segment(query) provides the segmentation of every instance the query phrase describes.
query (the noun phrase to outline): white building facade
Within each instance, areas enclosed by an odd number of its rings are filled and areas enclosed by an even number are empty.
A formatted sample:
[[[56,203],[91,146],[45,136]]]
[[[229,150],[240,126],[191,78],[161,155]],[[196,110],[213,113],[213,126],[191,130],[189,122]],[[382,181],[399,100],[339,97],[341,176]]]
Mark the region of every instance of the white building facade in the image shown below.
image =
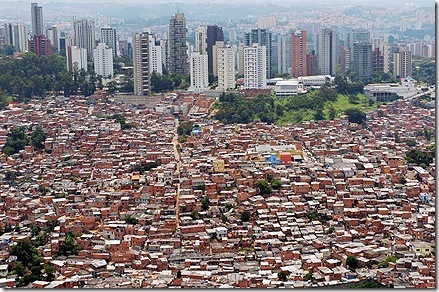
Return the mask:
[[[191,84],[189,90],[190,91],[200,92],[204,91],[208,89],[208,59],[207,54],[201,54],[198,52],[193,52],[190,59],[190,80]]]
[[[244,85],[246,89],[267,89],[266,68],[266,46],[259,46],[258,44],[254,44],[250,47],[244,47]]]
[[[235,72],[235,51],[233,48],[225,46],[223,42],[217,41],[213,48],[214,56],[216,56],[216,60],[214,60],[214,64],[216,63],[217,68],[216,69],[218,76],[218,83],[217,90],[224,91],[230,89],[234,89],[236,85]]]
[[[76,46],[68,46],[66,50],[67,68],[68,72],[72,72],[75,70],[79,70],[83,69],[87,71],[87,50],[84,48],[79,48]]]
[[[113,76],[113,50],[112,48],[108,48],[106,44],[104,43],[99,43],[97,47],[94,50],[93,56],[94,60],[94,68],[96,75],[100,75],[104,78],[112,78]]]

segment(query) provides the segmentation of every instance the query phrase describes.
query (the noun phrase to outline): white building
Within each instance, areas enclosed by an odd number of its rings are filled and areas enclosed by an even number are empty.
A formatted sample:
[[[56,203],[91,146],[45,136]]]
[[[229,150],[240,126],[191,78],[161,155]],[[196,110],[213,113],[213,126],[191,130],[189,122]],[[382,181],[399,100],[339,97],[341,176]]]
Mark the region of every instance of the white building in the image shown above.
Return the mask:
[[[74,34],[75,46],[87,49],[87,53],[91,56],[95,47],[95,22],[93,19],[89,19],[83,18],[83,19],[74,21]]]
[[[68,72],[72,72],[75,70],[79,70],[83,69],[87,71],[87,50],[84,48],[79,48],[75,46],[68,46],[66,50],[67,68]]]
[[[155,73],[162,74],[163,72],[163,65],[162,50],[162,46],[160,45],[160,41],[157,41],[156,37],[154,35],[150,35],[149,42],[150,65],[150,73],[157,72]]]
[[[370,84],[366,85],[363,90],[364,95],[368,98],[374,101],[385,102],[392,101],[398,99],[407,98],[416,95],[418,91],[417,81],[410,77],[400,79],[402,83],[390,83]]]
[[[113,76],[113,50],[112,48],[108,48],[106,44],[104,43],[99,43],[97,47],[95,48],[93,53],[94,63],[94,70],[97,75],[101,75],[104,78],[112,78]]]
[[[235,50],[230,47],[226,47],[222,41],[217,41],[215,45],[213,46],[214,64],[216,64],[216,69],[218,76],[218,83],[217,90],[224,91],[230,89],[234,89],[236,85],[235,72]]]
[[[28,41],[27,37],[28,33],[26,26],[22,23],[5,23],[4,26],[4,44],[13,45],[17,51],[22,52],[27,51],[28,49]]]
[[[208,89],[208,58],[207,54],[200,54],[199,52],[195,52],[191,55],[190,62],[190,79],[191,85],[188,90],[191,91],[201,92]]]
[[[151,91],[150,76],[150,71],[149,67],[150,63],[149,59],[149,34],[146,32],[134,34],[132,39],[133,57],[133,68],[134,90],[134,95],[145,96],[150,95]]]
[[[101,43],[105,43],[107,47],[112,49],[113,51],[113,56],[117,56],[117,46],[116,29],[112,27],[101,27],[100,32],[100,41]]]
[[[244,48],[244,85],[246,89],[266,89],[267,85],[266,72],[266,46],[260,46],[257,44],[253,44],[253,46]]]
[[[336,68],[338,64],[337,59],[338,61],[338,51],[337,53],[338,45],[338,41],[336,32],[330,29],[324,28],[317,36],[317,50],[318,68],[321,74],[335,76]]]
[[[264,16],[258,18],[258,28],[265,29],[272,29],[276,27],[276,18],[273,16]]]
[[[207,49],[206,34],[206,29],[203,27],[199,27],[196,29],[195,36],[195,44],[194,51],[198,52],[202,55],[208,54],[207,53]]]
[[[306,92],[303,87],[303,84],[296,79],[292,79],[288,80],[278,81],[275,86],[274,89],[276,96],[282,97],[286,96],[290,96],[300,94]]]

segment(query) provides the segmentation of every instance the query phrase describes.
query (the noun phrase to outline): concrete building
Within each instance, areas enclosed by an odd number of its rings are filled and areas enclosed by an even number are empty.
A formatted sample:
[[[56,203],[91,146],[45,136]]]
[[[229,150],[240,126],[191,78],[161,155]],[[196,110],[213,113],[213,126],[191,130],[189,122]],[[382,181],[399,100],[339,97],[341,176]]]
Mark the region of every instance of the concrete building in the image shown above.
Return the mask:
[[[338,44],[336,32],[328,28],[324,28],[317,36],[317,57],[319,74],[330,75],[334,76],[336,71],[337,61],[338,58],[337,49]]]
[[[217,25],[209,25],[207,26],[206,37],[206,49],[208,57],[208,70],[209,74],[216,74],[215,70],[213,52],[213,47],[217,41],[224,41],[224,35],[222,27],[218,27]]]
[[[146,32],[134,34],[132,39],[133,57],[133,64],[134,94],[141,96],[146,96],[151,94],[150,75],[150,71],[149,38],[149,34]]]
[[[390,51],[390,47],[387,41],[383,38],[373,38],[371,44],[372,42],[372,50],[374,50],[378,48],[382,59],[382,69],[384,73],[388,73],[390,72],[391,56]]]
[[[281,97],[296,95],[300,93],[304,93],[306,91],[303,89],[303,85],[299,80],[295,79],[292,79],[288,80],[278,81],[275,86],[274,89],[276,96]]]
[[[351,53],[351,48],[346,46],[342,46],[339,48],[340,62],[339,60],[340,66],[340,73],[343,75],[347,74],[351,67],[351,62],[352,58]]]
[[[163,62],[162,51],[162,47],[160,44],[160,40],[157,40],[156,36],[154,34],[150,34],[149,37],[149,43],[150,63],[150,73],[155,72],[159,74],[163,74]]]
[[[266,64],[267,60],[266,55],[267,51],[265,46],[260,46],[257,44],[253,44],[253,46],[244,48],[244,85],[246,89],[265,89],[267,81],[266,75],[267,66]]]
[[[17,51],[22,52],[27,51],[28,49],[27,29],[25,25],[21,23],[5,23],[4,26],[4,44],[9,45],[13,45]]]
[[[170,74],[179,75],[177,74],[185,75],[189,75],[189,67],[188,56],[186,19],[183,13],[176,13],[175,15],[171,16],[170,20],[169,29],[169,34],[168,38],[169,42],[169,51],[168,70]]]
[[[277,38],[277,66],[278,66],[277,70],[278,74],[285,74],[290,73],[291,69],[292,58],[291,53],[292,46],[291,41],[291,35],[289,34],[279,34]]]
[[[52,46],[56,48],[57,51],[59,51],[59,35],[58,28],[55,26],[53,26],[46,30],[46,37],[50,42]]]
[[[352,67],[358,78],[363,79],[369,79],[371,75],[371,61],[372,45],[369,43],[359,42],[355,42],[353,46]]]
[[[99,43],[95,49],[94,50],[93,56],[94,62],[94,70],[97,75],[101,75],[104,78],[112,78],[113,76],[113,49],[108,47],[105,43]]]
[[[405,78],[412,75],[412,56],[411,51],[409,51],[407,47],[400,47],[394,54],[394,58],[393,77],[396,79],[401,78]]]
[[[272,34],[267,29],[263,29],[257,28],[259,29],[253,29],[249,32],[245,33],[245,44],[248,48],[249,47],[256,43],[260,46],[262,46],[266,48],[266,78],[268,79],[273,77],[272,74],[272,70],[271,66],[272,62]]]
[[[318,74],[318,68],[317,57],[315,53],[315,51],[311,51],[311,52],[306,54],[306,59],[307,75],[312,76],[313,76]]]
[[[31,3],[31,17],[32,31],[32,35],[42,35],[44,34],[43,27],[43,20],[42,7],[37,5],[39,4],[37,3]]]
[[[215,57],[215,62],[217,69],[216,69],[218,77],[218,83],[217,90],[224,91],[230,89],[234,89],[236,85],[235,72],[235,52],[233,48],[224,45],[224,42],[220,41],[217,41],[215,46],[214,46],[213,50]]]
[[[302,30],[300,31],[296,31],[292,33],[292,44],[291,53],[292,51],[291,76],[294,77],[303,76],[307,76],[306,57],[306,31]]]
[[[385,102],[393,101],[397,99],[401,99],[410,97],[418,93],[417,85],[417,81],[409,77],[407,78],[403,78],[400,83],[390,83],[370,84],[366,85],[363,90],[364,95],[368,98],[374,101]]]
[[[51,45],[49,40],[43,35],[35,35],[28,41],[28,45],[29,51],[35,53],[39,58],[43,55],[48,57],[51,53]]]
[[[117,57],[117,46],[116,29],[112,27],[101,27],[100,30],[100,43],[105,43],[107,47],[112,49],[114,58],[116,55]]]
[[[67,69],[69,72],[73,72],[76,68],[76,70],[80,70],[82,69],[87,70],[87,50],[83,48],[79,48],[75,46],[67,46],[66,51]]]
[[[74,20],[74,43],[76,47],[87,49],[87,57],[91,59],[93,52],[94,47],[95,49],[95,20],[91,19],[84,18],[80,20]]]
[[[201,92],[208,89],[208,66],[207,62],[208,62],[206,54],[200,54],[200,52],[193,52],[190,59],[190,84],[189,91]]]
[[[195,32],[195,45],[194,50],[195,52],[199,52],[202,55],[207,54],[207,50],[206,33],[206,29],[203,27],[198,27]]]
[[[265,29],[272,29],[276,27],[276,18],[273,16],[264,16],[258,18],[258,28]]]

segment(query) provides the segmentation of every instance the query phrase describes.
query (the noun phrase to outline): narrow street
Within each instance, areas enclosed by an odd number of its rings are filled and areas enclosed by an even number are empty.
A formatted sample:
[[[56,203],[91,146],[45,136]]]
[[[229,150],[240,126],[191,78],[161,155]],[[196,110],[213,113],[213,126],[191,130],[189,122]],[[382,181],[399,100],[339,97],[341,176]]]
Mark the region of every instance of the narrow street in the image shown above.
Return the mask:
[[[176,185],[176,197],[175,210],[176,228],[178,231],[179,225],[179,204],[180,184],[180,172],[181,160],[180,153],[179,153],[177,145],[179,144],[178,137],[177,129],[179,125],[179,123],[178,119],[176,119],[175,126],[175,131],[173,141],[174,154],[175,158],[176,165],[176,169],[174,173],[174,179],[177,178],[179,182],[175,183]]]

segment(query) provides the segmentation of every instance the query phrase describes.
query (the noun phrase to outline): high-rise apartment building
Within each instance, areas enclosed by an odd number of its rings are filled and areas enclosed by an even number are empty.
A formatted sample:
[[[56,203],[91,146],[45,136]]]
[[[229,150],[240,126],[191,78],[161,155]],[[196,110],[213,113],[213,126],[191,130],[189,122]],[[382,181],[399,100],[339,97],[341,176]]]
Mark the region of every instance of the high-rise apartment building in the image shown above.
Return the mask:
[[[244,53],[245,45],[241,43],[238,47],[237,50],[237,62],[236,62],[238,74],[243,75],[244,73]]]
[[[394,54],[394,58],[393,77],[396,79],[401,78],[405,78],[412,75],[412,55],[411,51],[409,51],[407,47],[402,46],[398,48],[396,52]]]
[[[285,74],[290,73],[291,66],[292,60],[291,50],[292,48],[292,39],[290,34],[279,34],[277,40],[277,64],[278,68],[277,70],[278,74]]]
[[[43,20],[42,7],[37,5],[39,4],[37,3],[31,3],[31,13],[32,31],[32,35],[42,35],[44,34],[43,27]]]
[[[218,83],[217,90],[224,91],[230,89],[234,89],[236,85],[235,74],[235,53],[234,49],[228,46],[225,46],[223,41],[217,41],[213,49],[214,55],[216,56],[215,60],[216,65],[217,69],[216,69],[218,77]]]
[[[87,53],[86,49],[83,48],[79,48],[75,46],[70,46],[70,45],[66,47],[66,51],[67,69],[69,72],[73,72],[75,70],[80,70],[82,69],[87,70]]]
[[[168,68],[169,73],[177,75],[179,74],[184,75],[189,75],[188,51],[187,42],[187,34],[186,21],[185,17],[183,13],[176,13],[175,15],[171,16],[170,20],[168,36],[168,42],[169,52],[167,70]]]
[[[74,28],[75,46],[87,49],[88,58],[92,58],[93,50],[95,47],[95,21],[92,19],[83,18],[83,19],[74,21]]]
[[[351,67],[351,49],[348,47],[344,46],[340,46],[339,50],[340,62],[339,60],[340,66],[340,74],[344,76],[345,75],[347,74]]]
[[[213,47],[217,41],[224,41],[224,34],[222,28],[223,27],[219,27],[216,25],[209,25],[207,26],[206,37],[206,49],[208,57],[208,70],[209,74],[214,74],[216,77],[215,66],[214,67]]]
[[[317,57],[314,50],[309,53],[306,54],[306,64],[308,76],[314,76],[318,75],[318,68],[317,61]]]
[[[366,42],[355,42],[353,46],[352,63],[352,68],[355,73],[359,79],[369,79],[371,75],[371,60],[372,46],[370,42],[364,43]]]
[[[272,29],[276,27],[276,18],[273,16],[264,16],[258,18],[258,28],[265,29]]]
[[[150,72],[149,43],[149,34],[146,32],[134,34],[132,39],[133,57],[133,68],[134,90],[135,95],[143,96],[147,96],[151,94]]]
[[[149,49],[150,57],[149,55],[150,61],[150,71],[151,75],[154,71],[155,72],[159,74],[163,74],[163,66],[162,51],[162,47],[160,43],[160,40],[157,40],[156,36],[154,34],[150,34],[149,37]]]
[[[52,26],[46,30],[46,36],[47,38],[50,42],[53,47],[55,47],[59,52],[59,39],[58,28],[54,26]]]
[[[272,67],[271,69],[272,61],[272,34],[266,29],[261,29],[257,28],[259,29],[252,29],[251,32],[245,33],[245,45],[249,47],[256,43],[257,44],[266,48],[266,78],[268,79],[273,77],[272,74]]]
[[[260,46],[256,43],[249,47],[244,47],[244,85],[246,89],[265,89],[267,84],[267,72],[266,74],[267,67],[266,63],[268,58],[266,57],[267,51],[265,46]]]
[[[203,27],[198,27],[195,32],[195,45],[194,50],[195,52],[199,52],[202,56],[203,55],[207,54],[207,50],[206,33],[206,29]]]
[[[371,72],[374,73],[378,73],[383,72],[384,68],[384,57],[379,48],[376,48],[372,50],[371,55]]]
[[[99,43],[95,49],[94,50],[93,54],[94,66],[94,70],[97,75],[101,75],[104,78],[112,78],[113,76],[113,49],[108,47],[105,43]]]
[[[116,29],[112,27],[101,27],[100,30],[100,43],[105,43],[107,47],[112,49],[113,55],[114,57],[117,56],[117,46]]]
[[[28,49],[27,29],[25,25],[24,24],[16,23],[5,23],[4,26],[4,44],[9,45],[13,45],[17,51],[22,52],[27,51]]]
[[[207,90],[209,85],[208,80],[208,59],[206,54],[199,54],[201,53],[196,51],[192,53],[190,60],[190,84],[189,91],[201,92]]]
[[[292,33],[292,45],[291,50],[292,54],[291,77],[307,76],[306,57],[306,31],[302,30],[300,31],[296,31]]]
[[[382,57],[383,60],[382,69],[384,73],[389,73],[390,71],[390,65],[391,61],[390,60],[391,56],[390,51],[390,47],[387,41],[383,38],[376,38],[372,40],[372,50],[378,48]]]
[[[49,56],[51,53],[51,45],[49,40],[43,35],[35,35],[28,41],[28,45],[29,51],[35,53],[38,57],[45,56]]]
[[[317,36],[317,52],[318,70],[321,75],[328,75],[335,76],[337,64],[338,56],[337,49],[338,45],[338,41],[336,32],[328,28],[324,28]]]

